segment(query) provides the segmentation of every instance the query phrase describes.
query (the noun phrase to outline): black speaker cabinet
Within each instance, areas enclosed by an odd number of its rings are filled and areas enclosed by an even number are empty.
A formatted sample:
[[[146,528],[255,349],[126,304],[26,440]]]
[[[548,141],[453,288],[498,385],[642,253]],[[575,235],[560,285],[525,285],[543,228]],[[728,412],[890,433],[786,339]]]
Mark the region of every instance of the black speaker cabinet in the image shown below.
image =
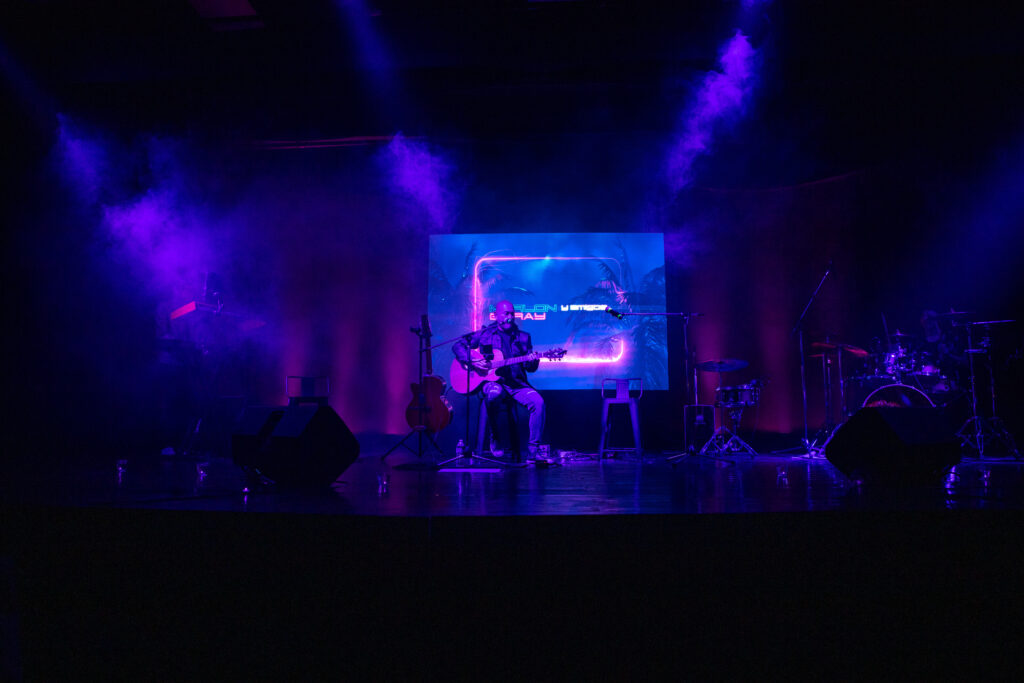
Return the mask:
[[[239,465],[257,470],[263,475],[283,487],[313,487],[330,485],[358,458],[360,447],[356,438],[338,414],[330,406],[299,404],[286,407],[253,407],[245,411],[232,438],[232,450],[234,461]]]
[[[949,469],[961,461],[960,442],[952,422],[941,408],[907,407],[875,407],[861,409],[836,431],[825,447],[826,458],[848,477],[870,483],[890,485],[906,485],[938,483]]]
[[[715,430],[714,417],[714,407],[710,405],[689,405],[684,407],[684,435],[685,447],[687,451],[699,451],[711,438]]]

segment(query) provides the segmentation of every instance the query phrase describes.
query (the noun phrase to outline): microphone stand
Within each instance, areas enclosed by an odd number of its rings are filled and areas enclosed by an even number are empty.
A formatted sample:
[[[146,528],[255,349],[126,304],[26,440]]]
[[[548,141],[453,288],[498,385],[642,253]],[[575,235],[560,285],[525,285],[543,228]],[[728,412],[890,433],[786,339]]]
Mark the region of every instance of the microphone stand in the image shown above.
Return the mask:
[[[684,324],[684,348],[685,360],[684,365],[687,378],[687,389],[685,393],[689,394],[689,387],[692,386],[693,394],[693,406],[699,405],[699,387],[696,363],[694,361],[696,354],[695,350],[691,351],[688,336],[688,328],[691,318],[701,317],[705,314],[698,312],[666,312],[644,313],[615,311],[609,307],[605,311],[621,320],[628,316],[647,316],[682,317]],[[692,453],[688,450],[678,454],[669,456],[666,460],[675,466],[677,461],[687,458],[691,455],[703,455],[703,453]]]
[[[807,455],[812,458],[818,455],[809,439],[808,430],[806,375],[803,326],[808,312],[832,270],[832,261],[826,268],[824,275],[809,299],[791,332],[791,338],[794,334],[798,335],[803,413],[803,438],[802,443]]]
[[[688,337],[688,326],[691,318],[704,316],[701,312],[626,312],[614,311],[610,307],[605,309],[609,314],[621,320],[626,316],[650,316],[673,317],[682,317],[684,322],[684,338],[685,370],[687,378],[687,395],[689,391],[689,387],[692,386],[693,392],[693,405],[699,405],[698,393],[697,370],[696,365],[693,361],[696,355],[695,351],[691,352]]]
[[[457,454],[453,457],[438,462],[436,466],[440,468],[451,463],[456,463],[460,460],[470,460],[477,459],[503,466],[509,466],[507,462],[494,458],[489,458],[478,453],[464,451],[462,454]],[[500,323],[496,322],[485,326],[479,330],[457,336],[436,345],[430,349],[451,344],[461,339],[466,339],[467,343],[472,337],[477,336],[490,329],[496,327]],[[466,410],[465,414],[466,418],[464,448],[469,449],[471,407],[470,402],[470,395],[474,392],[467,391],[465,400]],[[471,373],[471,364],[466,362],[466,380],[468,389]]]

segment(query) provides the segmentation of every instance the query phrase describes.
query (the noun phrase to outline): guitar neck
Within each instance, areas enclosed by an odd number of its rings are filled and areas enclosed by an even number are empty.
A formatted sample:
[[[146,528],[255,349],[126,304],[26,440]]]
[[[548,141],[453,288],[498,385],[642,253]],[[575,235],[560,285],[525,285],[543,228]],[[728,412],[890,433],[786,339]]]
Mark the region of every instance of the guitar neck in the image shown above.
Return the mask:
[[[496,368],[511,365],[533,361],[540,357],[540,353],[532,353],[524,356],[515,357],[494,362],[492,366]]]

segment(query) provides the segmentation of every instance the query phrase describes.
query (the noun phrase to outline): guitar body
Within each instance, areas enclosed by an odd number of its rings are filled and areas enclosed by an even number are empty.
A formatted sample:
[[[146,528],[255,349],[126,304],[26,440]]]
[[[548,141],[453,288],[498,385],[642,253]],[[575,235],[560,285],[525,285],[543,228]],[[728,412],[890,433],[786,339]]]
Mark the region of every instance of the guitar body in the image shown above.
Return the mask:
[[[485,370],[470,365],[468,374],[465,366],[456,359],[452,363],[449,375],[453,390],[462,394],[474,392],[482,383],[489,381],[498,381],[497,369],[502,366],[498,364],[505,359],[500,349],[494,348],[493,353],[492,368]],[[470,349],[470,358],[475,361],[483,360],[483,355],[476,349]]]
[[[542,358],[550,360],[560,360],[567,352],[563,349],[553,349],[542,352],[534,352],[525,356],[505,359],[501,351],[495,347],[490,369],[483,369],[470,365],[468,369],[456,358],[452,362],[449,375],[452,389],[461,394],[473,392],[484,382],[499,380],[497,369],[511,365],[530,362]],[[470,361],[479,361],[485,359],[478,349],[470,349]]]
[[[445,381],[440,377],[432,375],[424,376],[422,383],[411,383],[412,399],[406,410],[406,419],[412,429],[422,428],[431,433],[437,433],[449,425],[453,416],[453,408],[444,395],[445,389]],[[421,392],[424,398],[423,411],[420,411],[420,396]]]

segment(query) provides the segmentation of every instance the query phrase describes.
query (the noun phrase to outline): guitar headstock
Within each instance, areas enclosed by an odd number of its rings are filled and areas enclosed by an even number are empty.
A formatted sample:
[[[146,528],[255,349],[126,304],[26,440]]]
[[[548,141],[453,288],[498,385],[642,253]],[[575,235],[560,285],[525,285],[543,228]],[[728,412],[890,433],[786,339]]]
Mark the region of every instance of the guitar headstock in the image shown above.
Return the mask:
[[[556,348],[554,349],[550,349],[541,353],[541,356],[549,360],[560,360],[566,355],[567,351],[561,348]]]

